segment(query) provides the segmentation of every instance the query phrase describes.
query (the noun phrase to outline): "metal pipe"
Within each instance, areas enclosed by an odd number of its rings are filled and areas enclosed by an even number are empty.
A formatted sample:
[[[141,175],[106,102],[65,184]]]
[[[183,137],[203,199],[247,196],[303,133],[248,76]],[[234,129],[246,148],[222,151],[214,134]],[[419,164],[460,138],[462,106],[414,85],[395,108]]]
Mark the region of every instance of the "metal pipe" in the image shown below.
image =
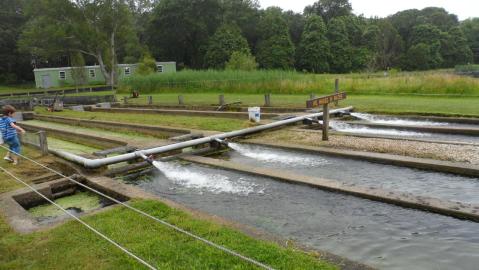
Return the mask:
[[[229,138],[247,135],[282,126],[302,121],[308,118],[314,118],[322,116],[322,112],[296,117],[271,123],[259,126],[210,136],[187,141],[154,148],[136,151],[136,152],[124,154],[112,157],[108,157],[99,159],[89,159],[64,151],[52,151],[57,155],[65,159],[91,169],[97,168],[138,158],[143,158],[151,155],[178,150],[198,145],[212,142],[218,140],[223,140]],[[332,114],[352,110],[354,107],[349,107],[329,111]]]

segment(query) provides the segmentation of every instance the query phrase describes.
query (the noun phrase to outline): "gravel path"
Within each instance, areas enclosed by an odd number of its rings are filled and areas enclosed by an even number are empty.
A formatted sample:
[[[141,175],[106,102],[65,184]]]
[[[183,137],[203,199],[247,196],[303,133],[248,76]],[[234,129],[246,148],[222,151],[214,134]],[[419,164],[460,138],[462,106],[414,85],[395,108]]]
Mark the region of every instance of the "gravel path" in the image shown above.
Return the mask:
[[[350,136],[336,135],[330,135],[330,142],[325,142],[321,141],[321,133],[317,132],[290,130],[282,130],[259,135],[259,138],[268,141],[276,142],[280,141],[315,146],[333,147],[335,148],[373,152],[394,154],[422,158],[428,158],[447,161],[462,162],[479,165],[479,146],[467,145],[459,145],[435,143],[400,140],[385,139],[379,138],[363,138]]]

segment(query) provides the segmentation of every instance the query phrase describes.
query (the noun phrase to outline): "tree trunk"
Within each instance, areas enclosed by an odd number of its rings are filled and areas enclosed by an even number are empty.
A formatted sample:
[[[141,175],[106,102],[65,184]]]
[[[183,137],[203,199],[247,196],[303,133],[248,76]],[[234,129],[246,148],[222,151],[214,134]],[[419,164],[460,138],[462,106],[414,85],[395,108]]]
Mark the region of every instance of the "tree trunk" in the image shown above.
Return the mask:
[[[111,69],[110,74],[111,84],[112,88],[115,84],[117,80],[116,72],[117,68],[115,41],[115,31],[116,30],[112,31],[110,44],[111,56]]]
[[[97,52],[97,58],[99,62],[100,68],[105,78],[105,83],[109,85],[111,85],[111,75],[107,70],[105,64],[103,60],[103,57],[101,52]]]

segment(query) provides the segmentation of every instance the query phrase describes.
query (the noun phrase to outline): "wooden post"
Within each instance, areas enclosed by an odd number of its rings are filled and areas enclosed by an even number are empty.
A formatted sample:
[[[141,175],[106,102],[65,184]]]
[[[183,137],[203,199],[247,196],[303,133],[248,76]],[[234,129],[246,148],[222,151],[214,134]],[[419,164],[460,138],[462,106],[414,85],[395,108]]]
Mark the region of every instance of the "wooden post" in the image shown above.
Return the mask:
[[[128,97],[126,96],[123,97],[124,104],[128,104]]]
[[[336,78],[335,81],[335,93],[339,93],[339,79]],[[335,106],[338,106],[338,101],[335,101]]]
[[[153,97],[152,96],[148,96],[148,105],[152,105],[153,103]]]
[[[182,95],[179,95],[178,97],[178,101],[179,105],[184,105],[184,99]]]
[[[329,129],[329,104],[324,104],[323,107],[323,119],[322,136],[322,140],[324,141],[328,141],[329,139],[329,133],[328,135]]]
[[[265,97],[265,102],[264,106],[267,107],[271,106],[271,94],[267,93],[269,94],[265,94],[264,99]]]
[[[40,131],[38,132],[39,140],[39,146],[43,155],[47,155],[48,153],[48,148],[47,137],[45,131]]]
[[[225,105],[225,100],[224,95],[219,95],[219,106],[221,106]]]
[[[89,90],[89,92],[92,92],[92,87],[90,87]]]

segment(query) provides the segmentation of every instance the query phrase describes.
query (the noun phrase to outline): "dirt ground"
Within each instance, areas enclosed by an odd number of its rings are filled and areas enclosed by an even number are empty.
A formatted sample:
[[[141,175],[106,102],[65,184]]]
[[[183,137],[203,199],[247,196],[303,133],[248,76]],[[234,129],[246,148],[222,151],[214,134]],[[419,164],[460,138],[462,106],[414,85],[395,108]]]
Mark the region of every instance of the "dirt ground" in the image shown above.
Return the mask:
[[[392,154],[422,158],[429,158],[438,160],[469,163],[470,164],[479,165],[479,147],[471,145],[457,145],[400,140],[373,138],[363,138],[350,136],[336,135],[330,135],[330,140],[326,142],[321,141],[321,133],[315,133],[308,131],[302,131],[291,129],[265,133],[261,134],[256,137],[266,141],[275,142],[281,141],[291,143],[302,144],[312,146],[334,147],[334,148]]]

